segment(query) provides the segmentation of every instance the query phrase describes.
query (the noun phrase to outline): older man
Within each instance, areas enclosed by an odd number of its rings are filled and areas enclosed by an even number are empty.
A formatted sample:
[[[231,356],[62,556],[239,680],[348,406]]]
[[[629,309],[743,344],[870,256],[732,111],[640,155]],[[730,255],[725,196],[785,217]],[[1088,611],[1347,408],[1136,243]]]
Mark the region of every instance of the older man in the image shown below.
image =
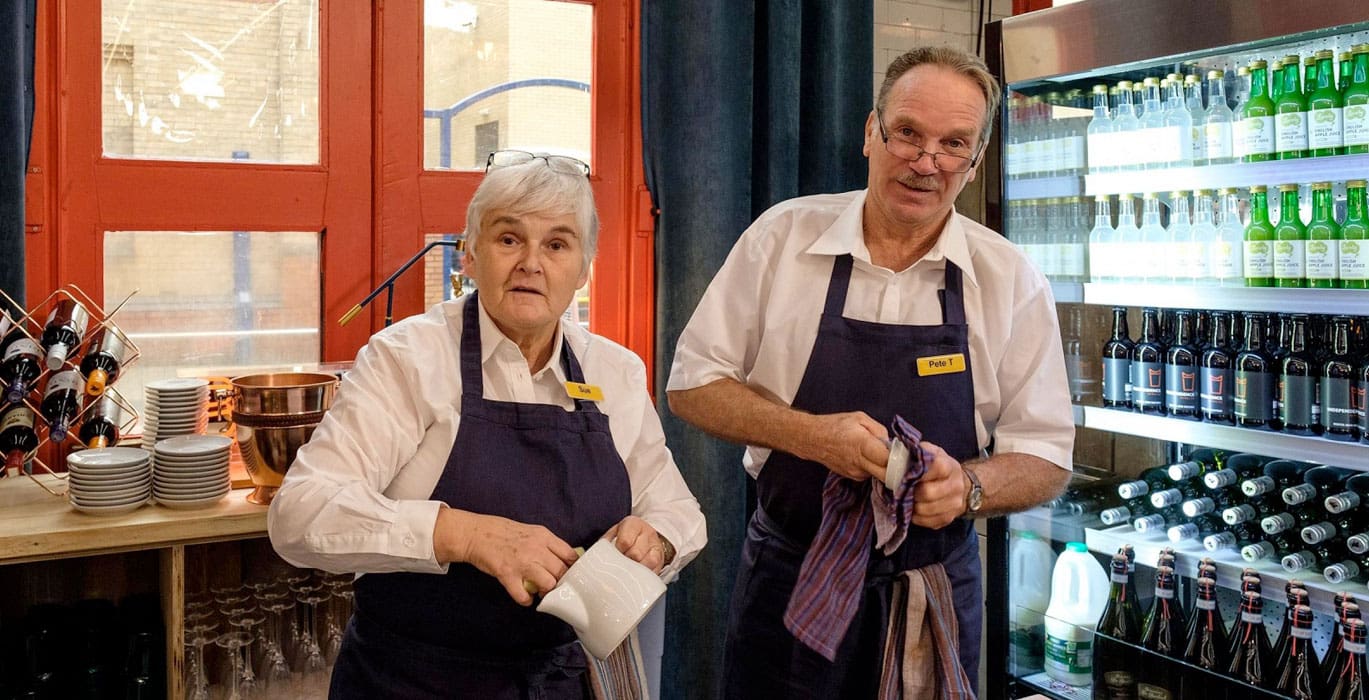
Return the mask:
[[[726,645],[723,694],[727,697],[874,697],[880,682],[892,579],[903,572],[939,563],[950,581],[959,628],[959,658],[970,680],[976,677],[982,620],[981,583],[972,518],[1024,510],[1057,495],[1070,476],[1073,427],[1058,329],[1049,284],[1012,243],[953,211],[954,199],[977,172],[1001,94],[995,81],[978,58],[949,48],[917,48],[890,64],[865,128],[868,189],[788,200],[767,211],[742,235],[681,336],[667,390],[672,411],[711,434],[749,446],[743,465],[756,480],[760,504],[747,532]],[[848,546],[873,548],[856,609],[844,634],[824,653],[796,640],[783,621],[799,571],[822,522],[824,485],[830,473],[857,482],[883,479],[890,453],[886,426],[898,414],[922,432],[930,460],[914,491],[913,525],[904,544],[888,556],[863,539]]]

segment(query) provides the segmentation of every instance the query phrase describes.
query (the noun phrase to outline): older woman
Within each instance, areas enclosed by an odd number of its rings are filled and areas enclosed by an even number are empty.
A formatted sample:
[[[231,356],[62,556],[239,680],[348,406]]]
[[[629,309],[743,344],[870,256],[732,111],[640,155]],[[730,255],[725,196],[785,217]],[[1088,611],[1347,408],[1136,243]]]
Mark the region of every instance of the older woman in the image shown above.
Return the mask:
[[[586,695],[585,658],[567,624],[533,610],[531,590],[548,592],[576,559],[575,547],[587,547],[601,537],[615,538],[618,549],[670,580],[705,544],[704,517],[672,459],[645,384],[645,366],[633,353],[562,318],[587,278],[596,247],[598,222],[585,164],[573,159],[503,151],[495,156],[468,208],[465,267],[479,291],[395,324],[374,336],[360,352],[332,407],[292,466],[270,509],[269,532],[277,552],[296,565],[357,574],[354,614],[335,668],[330,695],[335,698],[521,697],[580,698]]]

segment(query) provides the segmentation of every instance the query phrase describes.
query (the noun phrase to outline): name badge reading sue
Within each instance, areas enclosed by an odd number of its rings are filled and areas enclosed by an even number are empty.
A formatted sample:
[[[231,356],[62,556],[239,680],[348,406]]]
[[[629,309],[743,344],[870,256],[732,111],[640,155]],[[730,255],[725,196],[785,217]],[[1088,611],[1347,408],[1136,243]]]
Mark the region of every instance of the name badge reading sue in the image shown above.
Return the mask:
[[[952,373],[964,372],[966,367],[963,353],[950,354],[917,358],[917,368],[919,376],[927,376]]]
[[[573,399],[586,400],[597,402],[601,402],[604,398],[602,389],[595,385],[585,384],[568,381],[564,383],[568,396]]]

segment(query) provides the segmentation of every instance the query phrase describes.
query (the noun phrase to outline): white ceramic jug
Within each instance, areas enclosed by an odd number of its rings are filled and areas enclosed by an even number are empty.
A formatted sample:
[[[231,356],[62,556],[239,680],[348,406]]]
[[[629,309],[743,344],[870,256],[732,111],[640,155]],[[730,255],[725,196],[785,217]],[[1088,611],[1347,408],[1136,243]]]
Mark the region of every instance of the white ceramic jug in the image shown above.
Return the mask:
[[[541,612],[553,615],[570,624],[586,649],[597,658],[606,659],[627,637],[666,590],[665,584],[648,568],[620,553],[611,541],[599,540],[571,566],[554,589],[547,593],[537,608]]]

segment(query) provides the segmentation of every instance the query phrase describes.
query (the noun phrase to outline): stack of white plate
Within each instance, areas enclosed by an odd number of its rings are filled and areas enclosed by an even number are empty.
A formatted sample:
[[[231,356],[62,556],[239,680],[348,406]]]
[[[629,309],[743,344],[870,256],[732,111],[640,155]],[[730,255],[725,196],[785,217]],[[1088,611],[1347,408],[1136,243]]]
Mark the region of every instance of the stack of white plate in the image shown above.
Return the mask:
[[[145,387],[145,406],[142,439],[143,447],[150,450],[160,440],[171,437],[204,433],[208,418],[208,381],[200,378],[175,378],[149,382]]]
[[[68,497],[74,509],[85,513],[107,515],[128,512],[147,503],[152,492],[151,454],[144,449],[125,447],[111,447],[74,452],[68,456]]]
[[[230,490],[229,462],[232,440],[228,437],[212,435],[193,435],[165,439],[156,443],[153,458],[152,493],[157,503],[170,508],[187,509],[209,507],[223,498]]]

